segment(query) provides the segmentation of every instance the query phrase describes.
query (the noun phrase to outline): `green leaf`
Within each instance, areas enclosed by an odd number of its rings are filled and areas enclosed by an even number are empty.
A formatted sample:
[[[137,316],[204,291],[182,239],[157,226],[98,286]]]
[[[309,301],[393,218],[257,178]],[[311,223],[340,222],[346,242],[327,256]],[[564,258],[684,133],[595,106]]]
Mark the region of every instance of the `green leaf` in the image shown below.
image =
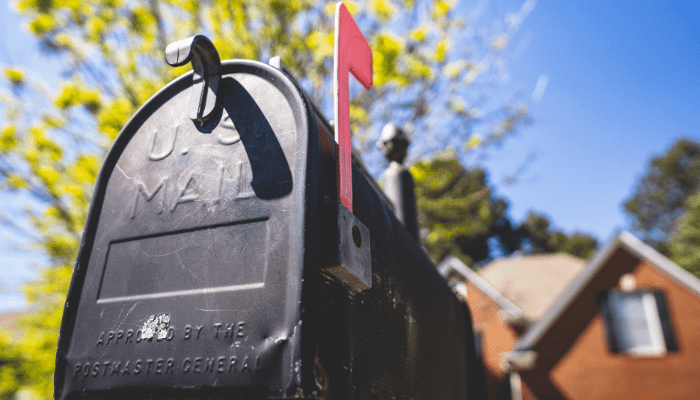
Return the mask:
[[[394,13],[394,8],[389,0],[371,0],[370,10],[376,15],[378,20],[382,22],[386,22],[391,19],[391,18]]]
[[[54,29],[56,25],[56,21],[51,15],[47,14],[41,14],[33,20],[29,25],[30,31],[39,36],[44,34]]]
[[[404,50],[404,44],[402,40],[396,36],[388,33],[383,33],[376,36],[372,42],[373,58],[374,86],[381,86],[391,81],[396,81],[398,72],[398,63],[399,57]]]
[[[435,60],[440,63],[445,61],[447,53],[448,47],[448,39],[444,38],[437,44],[436,49],[434,55]]]
[[[99,130],[110,138],[114,139],[119,133],[124,125],[129,119],[133,110],[133,108],[128,100],[123,98],[120,98],[115,100],[110,104],[98,115]]]
[[[0,130],[0,153],[7,153],[13,150],[17,147],[18,141],[16,133],[16,129],[14,125],[8,125]]]
[[[10,83],[13,87],[18,87],[22,86],[25,82],[25,78],[24,74],[20,69],[16,68],[5,68],[4,72],[6,78]]]
[[[77,84],[66,84],[61,87],[61,91],[58,97],[54,101],[57,107],[64,110],[79,105],[83,105],[87,110],[93,114],[95,114],[100,111],[101,105],[99,91],[95,90],[90,90]]]

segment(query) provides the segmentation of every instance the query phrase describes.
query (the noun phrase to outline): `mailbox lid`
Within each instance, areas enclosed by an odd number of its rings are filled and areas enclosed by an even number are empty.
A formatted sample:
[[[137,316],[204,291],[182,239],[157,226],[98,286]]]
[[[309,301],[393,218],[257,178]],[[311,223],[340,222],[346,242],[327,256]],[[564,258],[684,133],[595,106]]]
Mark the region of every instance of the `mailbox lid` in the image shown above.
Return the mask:
[[[268,397],[290,397],[301,385],[301,289],[304,264],[314,265],[314,254],[304,253],[304,242],[316,232],[307,226],[317,226],[315,185],[317,134],[308,106],[295,83],[279,70],[256,61],[223,61],[219,91],[220,107],[213,117],[200,125],[186,116],[192,87],[192,73],[184,74],[157,93],[129,121],[111,148],[98,178],[64,312],[57,355],[55,397],[62,400],[78,393],[127,391],[135,396],[165,389],[249,391]]]

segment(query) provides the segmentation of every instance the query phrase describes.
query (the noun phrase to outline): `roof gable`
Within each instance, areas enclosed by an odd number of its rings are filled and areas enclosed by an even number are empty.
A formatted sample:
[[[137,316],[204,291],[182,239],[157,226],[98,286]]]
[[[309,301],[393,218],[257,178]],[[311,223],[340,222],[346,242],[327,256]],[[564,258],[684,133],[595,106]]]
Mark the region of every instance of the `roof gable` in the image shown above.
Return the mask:
[[[700,280],[628,232],[624,231],[616,235],[611,242],[593,256],[580,273],[576,276],[536,323],[529,329],[514,348],[517,352],[532,349],[559,318],[579,297],[585,287],[607,263],[617,250],[623,249],[639,260],[646,260],[651,266],[675,281],[700,299]]]

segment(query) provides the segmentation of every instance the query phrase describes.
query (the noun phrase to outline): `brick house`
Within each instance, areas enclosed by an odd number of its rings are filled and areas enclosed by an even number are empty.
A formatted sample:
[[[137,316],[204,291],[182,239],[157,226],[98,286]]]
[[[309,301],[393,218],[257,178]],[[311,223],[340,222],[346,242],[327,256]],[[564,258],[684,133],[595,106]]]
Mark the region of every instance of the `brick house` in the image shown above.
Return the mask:
[[[509,375],[504,367],[504,354],[513,348],[525,331],[535,322],[563,291],[568,283],[583,269],[585,262],[567,254],[549,254],[530,256],[514,256],[495,260],[476,273],[456,258],[448,257],[438,266],[438,270],[468,302],[472,316],[478,348],[482,354],[489,395],[492,399],[511,399]]]
[[[497,399],[597,399],[622,398],[645,399],[700,399],[700,281],[628,232],[622,232],[578,270],[540,314],[532,313],[538,309],[522,301],[530,285],[530,296],[540,294],[549,283],[531,279],[529,284],[520,285],[524,294],[514,298],[513,284],[504,286],[489,273],[489,265],[477,275],[456,259],[447,260],[440,265],[441,271],[457,290],[464,292],[473,314],[475,330],[480,333],[482,354],[488,378],[490,398]],[[501,271],[500,276],[523,274],[515,260],[511,260],[509,275]],[[533,257],[521,257],[528,263]],[[548,299],[538,299],[540,305]]]

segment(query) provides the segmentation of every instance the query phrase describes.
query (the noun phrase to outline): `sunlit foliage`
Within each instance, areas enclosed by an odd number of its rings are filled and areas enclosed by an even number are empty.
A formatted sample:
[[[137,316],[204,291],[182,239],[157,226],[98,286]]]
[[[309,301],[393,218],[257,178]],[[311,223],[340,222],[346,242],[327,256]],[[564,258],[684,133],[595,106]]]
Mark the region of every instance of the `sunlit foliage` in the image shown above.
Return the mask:
[[[673,261],[699,278],[700,278],[700,192],[697,193],[687,198],[685,202],[685,214],[677,221],[674,234],[668,247],[669,255]]]
[[[37,312],[21,322],[27,336],[15,345],[0,337],[0,359],[10,361],[0,365],[0,399],[11,398],[20,388],[29,389],[41,398],[51,398],[53,361],[62,306],[102,156],[131,115],[162,86],[191,67],[170,68],[163,60],[163,51],[170,42],[200,33],[211,38],[223,59],[242,58],[266,61],[277,54],[328,115],[332,105],[333,3],[317,3],[309,0],[209,1],[183,0],[155,0],[144,2],[117,0],[80,1],[74,0],[18,0],[15,6],[47,55],[61,61],[63,82],[45,87],[35,72],[12,66],[3,67],[4,88],[0,100],[0,184],[3,195],[29,200],[23,216],[0,211],[0,221],[21,233],[51,261],[39,280],[25,287],[28,298]],[[450,1],[407,1],[373,0],[366,2],[346,2],[370,42],[374,53],[374,90],[352,92],[351,114],[358,146],[373,173],[378,174],[383,163],[374,143],[384,122],[413,124],[411,159],[422,157],[452,145],[459,156],[500,141],[527,120],[527,101],[485,107],[495,89],[503,82],[505,48],[529,9],[525,7],[496,20],[487,13],[472,13]],[[477,202],[475,211],[485,213],[482,206]]]
[[[507,201],[494,196],[492,188],[488,184],[485,171],[478,168],[468,170],[462,167],[454,154],[448,153],[440,156],[431,161],[420,161],[412,166],[411,170],[416,182],[416,193],[422,242],[435,262],[439,262],[449,254],[458,257],[471,267],[477,262],[487,259],[494,250],[489,244],[489,239],[500,240],[499,227],[510,223],[506,215]]]
[[[546,216],[533,212],[519,225],[512,222],[507,213],[507,200],[495,196],[493,187],[488,181],[486,172],[480,168],[466,169],[457,160],[454,153],[447,152],[431,161],[421,161],[410,167],[416,181],[416,192],[422,241],[432,259],[438,262],[448,255],[459,257],[469,266],[475,267],[495,256],[509,255],[517,250],[525,254],[536,254],[565,252],[583,259],[589,258],[597,249],[597,240],[590,235],[578,232],[569,235],[560,230],[555,230]]]
[[[663,253],[668,253],[668,245],[676,228],[676,223],[686,210],[686,200],[700,189],[700,143],[687,139],[680,139],[664,154],[653,158],[650,162],[646,171],[639,181],[634,193],[624,204],[626,211],[632,219],[632,226],[635,232],[639,233],[645,241]]]
[[[544,215],[534,212],[530,212],[518,229],[518,233],[521,241],[521,247],[524,253],[529,254],[555,253],[562,252],[570,254],[585,260],[593,255],[597,247],[597,239],[590,235],[584,233],[578,232],[569,235],[560,230],[554,230],[551,226],[549,219]]]

